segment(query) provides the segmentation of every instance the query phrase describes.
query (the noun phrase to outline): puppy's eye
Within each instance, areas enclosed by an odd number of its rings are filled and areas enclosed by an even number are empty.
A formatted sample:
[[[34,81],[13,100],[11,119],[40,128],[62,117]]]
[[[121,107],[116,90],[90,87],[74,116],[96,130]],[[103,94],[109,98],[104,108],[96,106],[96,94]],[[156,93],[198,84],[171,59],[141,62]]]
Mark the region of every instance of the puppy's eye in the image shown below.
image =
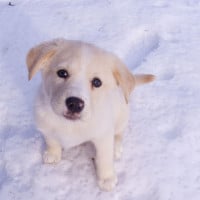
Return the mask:
[[[59,70],[57,71],[57,75],[61,78],[67,79],[65,78],[69,77],[69,76],[68,72],[64,69]]]
[[[102,81],[98,78],[94,77],[96,78],[93,78],[92,82],[92,86],[95,87],[100,87],[102,85]]]

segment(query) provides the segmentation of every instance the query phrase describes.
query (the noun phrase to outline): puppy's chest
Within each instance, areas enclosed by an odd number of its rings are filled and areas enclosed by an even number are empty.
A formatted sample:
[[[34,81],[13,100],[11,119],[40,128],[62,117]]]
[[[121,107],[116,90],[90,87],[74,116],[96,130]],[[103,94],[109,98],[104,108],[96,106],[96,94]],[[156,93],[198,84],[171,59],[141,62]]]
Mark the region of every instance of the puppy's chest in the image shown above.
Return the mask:
[[[62,144],[63,148],[67,149],[74,146],[78,145],[89,140],[89,135],[82,132],[78,132],[74,130],[70,131],[66,131],[62,130],[62,131],[55,132],[55,136],[58,141]]]
[[[65,125],[61,126],[54,126],[54,130],[52,134],[53,134],[54,138],[58,140],[62,145],[65,149],[78,145],[87,141],[91,141],[94,138],[100,137],[103,132],[104,132],[102,127],[101,129],[97,124],[89,123],[84,124],[77,122],[74,122],[70,123],[66,123]]]

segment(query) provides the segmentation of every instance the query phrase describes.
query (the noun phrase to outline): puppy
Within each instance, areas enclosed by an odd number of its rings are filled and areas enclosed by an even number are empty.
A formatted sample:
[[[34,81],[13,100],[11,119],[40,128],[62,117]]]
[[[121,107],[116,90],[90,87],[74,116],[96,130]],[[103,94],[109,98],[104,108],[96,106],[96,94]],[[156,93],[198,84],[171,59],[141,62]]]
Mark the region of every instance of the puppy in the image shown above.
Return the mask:
[[[34,76],[37,71],[41,70],[42,74],[42,82],[38,92],[35,110],[35,117],[37,127],[44,137],[46,142],[46,150],[43,155],[44,163],[58,163],[61,159],[62,147],[66,149],[80,144],[87,141],[91,141],[94,145],[96,149],[96,156],[95,161],[97,172],[98,184],[101,189],[109,191],[113,189],[117,183],[117,177],[114,168],[114,158],[119,159],[122,152],[122,138],[123,132],[127,125],[128,119],[129,108],[128,104],[131,91],[138,85],[150,82],[154,79],[154,75],[133,75],[117,56],[92,45],[79,41],[71,41],[63,39],[57,39],[43,43],[31,49],[27,56],[27,63],[29,75],[29,80]]]

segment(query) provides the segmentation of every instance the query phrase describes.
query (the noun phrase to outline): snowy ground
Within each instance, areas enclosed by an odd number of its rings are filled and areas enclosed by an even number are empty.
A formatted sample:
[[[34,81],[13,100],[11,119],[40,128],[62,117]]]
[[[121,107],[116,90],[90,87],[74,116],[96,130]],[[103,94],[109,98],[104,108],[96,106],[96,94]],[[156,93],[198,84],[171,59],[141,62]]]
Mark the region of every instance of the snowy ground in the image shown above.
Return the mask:
[[[12,0],[13,6],[8,6],[8,1],[0,0],[0,123],[0,200],[73,200],[86,199],[106,200],[110,199],[123,200],[196,200],[200,199],[200,69],[200,0],[194,0],[100,0],[33,0]],[[124,154],[122,160],[115,163],[119,178],[119,183],[116,189],[109,193],[100,191],[97,186],[92,158],[92,148],[88,145],[83,145],[65,152],[61,163],[57,165],[46,165],[42,163],[41,155],[44,148],[44,142],[39,132],[35,130],[32,114],[32,107],[36,90],[40,80],[40,75],[36,76],[31,82],[27,82],[27,72],[25,62],[25,57],[29,48],[38,43],[56,37],[64,37],[68,39],[78,39],[93,43],[119,55],[134,73],[154,73],[157,77],[157,82],[136,89],[132,96],[131,103],[131,115],[124,142]]]

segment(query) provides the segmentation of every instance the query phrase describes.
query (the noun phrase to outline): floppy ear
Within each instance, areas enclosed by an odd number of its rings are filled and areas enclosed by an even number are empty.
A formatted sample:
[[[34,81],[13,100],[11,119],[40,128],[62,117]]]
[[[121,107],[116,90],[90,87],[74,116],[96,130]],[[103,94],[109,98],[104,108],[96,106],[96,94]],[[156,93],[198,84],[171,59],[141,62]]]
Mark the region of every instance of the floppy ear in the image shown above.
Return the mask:
[[[44,67],[46,66],[49,61],[53,56],[56,52],[56,48],[58,45],[55,39],[51,41],[42,43],[42,44],[36,46],[31,49],[30,50],[27,55],[26,61],[28,69],[29,76],[28,74],[29,80],[36,74],[37,70],[38,71]]]
[[[113,74],[115,78],[117,83],[121,88],[124,94],[125,99],[127,103],[129,102],[129,98],[132,91],[135,87],[143,84],[148,83],[154,80],[155,78],[155,76],[150,74],[141,74],[133,75],[129,70],[122,62],[118,60],[117,63],[116,65],[115,63]]]
[[[123,63],[119,61],[114,67],[113,74],[115,78],[117,85],[119,85],[121,88],[123,92],[126,102],[127,103],[128,103],[131,92],[134,89],[135,85],[135,77],[133,75]]]

